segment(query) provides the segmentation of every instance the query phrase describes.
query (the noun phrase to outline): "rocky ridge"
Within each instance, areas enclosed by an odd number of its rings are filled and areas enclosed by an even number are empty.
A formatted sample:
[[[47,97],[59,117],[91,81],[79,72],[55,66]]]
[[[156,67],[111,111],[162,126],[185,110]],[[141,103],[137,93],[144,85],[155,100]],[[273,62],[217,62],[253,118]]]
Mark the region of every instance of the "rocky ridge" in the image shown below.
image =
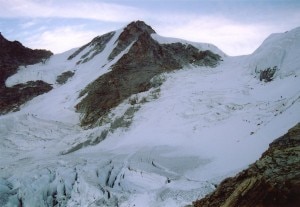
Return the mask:
[[[0,114],[3,114],[13,110],[17,110],[20,105],[31,99],[36,96],[41,94],[47,92],[53,88],[50,85],[42,81],[30,82],[23,84],[19,84],[15,86],[10,88],[5,86],[5,82],[8,77],[16,73],[19,67],[33,64],[44,61],[49,58],[52,54],[52,52],[45,50],[33,50],[29,48],[24,47],[20,42],[16,41],[9,41],[3,37],[0,32]]]
[[[134,94],[146,91],[151,88],[151,79],[159,74],[182,68],[183,66],[191,64],[202,66],[215,67],[221,59],[220,55],[215,54],[210,51],[201,51],[195,47],[189,44],[176,43],[168,44],[160,44],[150,36],[155,32],[152,28],[141,21],[137,21],[129,24],[120,35],[115,47],[108,58],[110,60],[117,56],[122,51],[126,48],[131,45],[129,51],[125,54],[112,66],[111,71],[103,75],[87,86],[80,94],[81,97],[86,95],[80,103],[76,107],[77,111],[83,114],[81,121],[82,126],[87,127],[94,126],[99,124],[99,119],[107,114],[110,110],[118,105],[127,98]]]
[[[103,51],[107,43],[108,43],[115,33],[116,32],[110,32],[101,36],[96,37],[89,43],[84,45],[77,50],[71,55],[68,58],[68,60],[71,60],[79,54],[85,49],[89,47],[91,48],[90,50],[80,57],[80,59],[77,63],[77,64],[84,63],[90,60]]]
[[[270,144],[268,150],[264,152],[260,159],[243,171],[234,177],[225,179],[217,188],[215,191],[204,198],[193,203],[194,207],[245,207],[252,206],[281,207],[281,206],[290,207],[294,207],[299,206],[300,202],[300,122],[297,125],[288,131],[288,133],[277,139]]]

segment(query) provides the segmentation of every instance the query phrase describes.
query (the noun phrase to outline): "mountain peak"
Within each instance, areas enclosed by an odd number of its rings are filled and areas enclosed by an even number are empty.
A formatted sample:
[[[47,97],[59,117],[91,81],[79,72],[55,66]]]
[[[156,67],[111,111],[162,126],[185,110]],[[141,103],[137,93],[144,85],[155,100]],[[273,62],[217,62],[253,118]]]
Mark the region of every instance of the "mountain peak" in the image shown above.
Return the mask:
[[[191,65],[214,67],[220,62],[220,56],[209,51],[201,51],[197,48],[189,44],[176,43],[170,44],[161,44],[157,41],[153,39],[151,35],[154,30],[141,21],[131,23],[122,31],[117,40],[112,42],[118,43],[113,49],[109,56],[109,60],[116,58],[116,62],[111,66],[110,71],[101,76],[91,83],[80,93],[80,97],[86,96],[76,105],[76,111],[83,114],[81,118],[81,123],[83,127],[93,127],[100,123],[99,120],[108,115],[109,111],[116,107],[132,95],[147,91],[154,87],[151,80],[155,77],[163,73],[183,68],[184,66]],[[125,50],[127,52],[118,58],[115,57]],[[100,94],[101,98],[98,98]]]
[[[120,35],[118,39],[118,44],[110,55],[109,58],[111,60],[115,57],[122,51],[132,43],[132,42],[137,40],[141,34],[146,33],[150,35],[151,34],[156,33],[151,27],[144,22],[139,20],[137,21],[132,22],[125,27]]]
[[[131,32],[131,33],[138,32],[138,33],[142,32],[146,32],[150,34],[155,33],[157,33],[152,29],[153,28],[145,23],[145,22],[138,20],[139,21],[134,21],[128,24],[124,30],[127,30]]]

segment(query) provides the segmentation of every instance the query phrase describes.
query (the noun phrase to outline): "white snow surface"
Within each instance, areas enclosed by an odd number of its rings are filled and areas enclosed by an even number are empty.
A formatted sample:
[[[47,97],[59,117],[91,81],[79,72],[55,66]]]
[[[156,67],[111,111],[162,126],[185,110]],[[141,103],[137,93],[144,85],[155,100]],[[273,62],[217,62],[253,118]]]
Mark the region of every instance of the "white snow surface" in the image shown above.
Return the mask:
[[[56,86],[53,90],[32,100],[24,105],[20,111],[0,116],[0,206],[18,206],[22,200],[22,206],[40,207],[45,206],[150,206],[184,206],[214,190],[214,185],[226,177],[233,175],[258,159],[272,141],[285,133],[290,128],[300,121],[300,107],[299,28],[286,33],[274,35],[267,39],[255,53],[249,56],[235,57],[223,56],[223,60],[217,68],[210,68],[189,66],[183,69],[156,77],[166,81],[158,88],[135,95],[113,109],[110,116],[111,120],[124,116],[126,110],[131,107],[130,100],[134,98],[148,101],[138,103],[140,108],[133,116],[129,128],[121,128],[109,133],[105,140],[93,146],[83,144],[88,140],[94,140],[104,131],[111,127],[110,123],[96,128],[85,130],[79,126],[79,116],[73,107],[79,102],[78,95],[81,90],[96,78],[109,71],[111,65],[127,52],[130,46],[110,63],[107,59],[121,31],[117,32],[102,52],[87,63],[75,65],[85,50],[68,62],[67,58],[74,50],[51,57],[45,64],[38,64],[22,69],[7,81],[8,86],[28,81],[41,79]],[[259,81],[253,73],[256,66],[267,67],[278,65],[283,76],[267,83]],[[55,84],[56,76],[67,70],[75,71],[75,75],[64,85]],[[285,51],[285,56],[278,60],[277,46],[279,51]],[[166,43],[167,38],[158,38]]]
[[[253,54],[249,56],[249,60],[250,66],[257,71],[263,70],[267,68],[277,66],[279,70],[276,75],[280,78],[291,75],[295,75],[300,69],[300,60],[296,54],[300,55],[300,27],[284,33],[273,34],[268,37],[262,44]]]

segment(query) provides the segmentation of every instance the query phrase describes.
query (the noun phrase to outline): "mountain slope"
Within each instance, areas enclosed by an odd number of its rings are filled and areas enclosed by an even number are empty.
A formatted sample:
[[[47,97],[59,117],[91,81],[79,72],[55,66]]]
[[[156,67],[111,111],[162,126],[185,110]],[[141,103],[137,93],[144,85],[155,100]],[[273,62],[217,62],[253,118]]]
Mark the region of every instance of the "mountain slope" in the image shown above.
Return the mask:
[[[233,207],[238,206],[282,206],[291,207],[298,206],[300,201],[300,185],[299,181],[300,177],[300,123],[288,131],[288,133],[272,142],[268,150],[263,153],[262,157],[248,168],[232,178],[229,178],[223,181],[213,193],[201,200],[194,202],[194,206],[199,207],[229,206]]]
[[[243,171],[234,177],[225,179],[213,193],[200,200],[194,202],[194,206],[287,206],[297,206],[299,203],[299,194],[300,190],[299,181],[299,123],[291,129],[283,136],[277,139],[271,143],[268,150],[264,152],[260,159]],[[281,34],[276,34],[270,35],[256,51],[246,59],[250,62],[249,67],[253,69],[255,66],[255,73],[260,73],[260,80],[271,81],[274,79],[282,79],[291,76],[296,78],[299,74],[299,70],[300,58],[295,54],[299,54],[300,36],[300,28],[295,29]],[[276,68],[275,73],[267,80],[261,76],[266,74],[268,68]],[[280,94],[284,94],[288,91],[282,85]],[[283,107],[286,104],[282,103]]]
[[[1,69],[0,82],[2,87],[5,80],[10,76],[17,72],[17,68],[22,65],[29,65],[34,64],[50,57],[53,54],[49,51],[43,50],[32,50],[23,46],[20,42],[16,41],[12,42],[7,40],[3,37],[1,33],[0,34],[0,54],[1,60],[0,58]]]
[[[274,139],[282,135],[299,121],[300,102],[299,79],[299,67],[289,68],[293,75],[277,76],[268,82],[260,81],[255,72],[257,56],[227,57],[213,45],[193,43],[182,40],[162,37],[154,33],[154,29],[139,21],[130,24],[122,29],[94,38],[91,42],[81,47],[51,57],[43,64],[38,64],[22,68],[14,75],[7,78],[6,85],[10,87],[17,84],[40,80],[53,85],[52,90],[24,104],[20,111],[0,116],[0,206],[181,206],[203,197],[215,189],[215,184],[219,183],[222,179],[239,171],[255,161]],[[261,49],[266,55],[270,49],[262,45]],[[290,53],[296,62],[299,58],[297,54]],[[295,35],[294,41],[298,45],[300,39]],[[284,65],[279,68],[283,73],[286,69]],[[64,77],[65,81],[57,81],[59,77]],[[271,63],[266,67],[272,67],[276,65]],[[272,44],[277,44],[275,39]]]
[[[281,34],[274,34],[270,35],[254,53],[249,56],[250,67],[254,69],[253,72],[258,73],[267,69],[268,68],[276,68],[276,72],[273,77],[283,78],[292,75],[296,75],[295,69],[299,70],[298,69],[300,64],[300,59],[294,55],[300,53],[299,43],[300,35],[300,28],[296,28]]]
[[[16,41],[12,42],[5,39],[0,32],[0,114],[6,113],[12,110],[17,110],[20,105],[31,99],[36,96],[41,94],[47,92],[53,88],[49,85],[42,81],[33,82],[33,81],[16,85],[13,87],[6,87],[5,84],[6,79],[17,72],[19,66],[25,66],[45,61],[53,54],[49,51],[43,50],[32,50],[23,46],[20,42]]]

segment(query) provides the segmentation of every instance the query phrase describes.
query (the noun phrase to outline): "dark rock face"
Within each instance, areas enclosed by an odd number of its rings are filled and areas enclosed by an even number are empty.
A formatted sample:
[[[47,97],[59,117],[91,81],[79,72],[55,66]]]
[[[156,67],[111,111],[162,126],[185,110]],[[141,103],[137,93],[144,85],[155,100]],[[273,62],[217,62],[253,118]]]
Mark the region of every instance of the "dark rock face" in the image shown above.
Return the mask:
[[[260,159],[236,176],[232,178],[225,179],[214,192],[203,199],[192,203],[197,207],[217,207],[221,206],[236,207],[250,207],[254,206],[263,207],[294,207],[299,206],[300,202],[300,123],[288,131],[288,133],[271,143],[268,150],[262,155]]]
[[[118,39],[118,43],[110,55],[108,59],[111,60],[115,57],[127,47],[134,41],[136,41],[142,33],[144,33],[151,34],[156,32],[151,28],[151,27],[147,25],[142,21],[137,21],[129,24],[120,35]]]
[[[220,56],[216,54],[215,54],[208,50],[204,51],[199,51],[198,49],[191,45],[185,45],[181,43],[174,43],[170,44],[163,44],[163,47],[170,52],[173,58],[174,58],[182,65],[192,64],[200,66],[208,66],[213,67],[217,65],[219,60],[220,60]]]
[[[0,101],[0,110],[1,108],[0,114],[4,114],[9,112],[12,111],[16,111],[18,110],[20,105],[30,100],[35,97],[51,90],[52,86],[42,81],[30,81],[24,84],[18,84],[10,88],[0,88],[0,92],[1,96]]]
[[[49,58],[53,54],[49,51],[45,50],[34,50],[24,47],[20,42],[16,41],[12,42],[5,39],[0,32],[0,115],[15,109],[22,104],[36,96],[48,91],[52,88],[50,85],[41,81],[37,81],[36,83],[31,82],[26,84],[20,84],[11,88],[6,88],[5,83],[6,79],[17,72],[19,66],[24,65],[29,65],[44,61]]]
[[[118,60],[112,67],[112,71],[105,74],[100,77],[83,90],[80,95],[87,95],[76,107],[77,111],[83,114],[81,124],[86,127],[95,125],[98,119],[108,113],[111,109],[115,107],[127,98],[134,94],[148,90],[152,87],[150,81],[155,76],[168,71],[182,68],[184,65],[193,63],[194,64],[206,66],[216,66],[221,57],[209,51],[200,51],[191,45],[184,45],[180,43],[172,44],[160,44],[150,37],[154,30],[150,27],[139,21],[128,25],[120,35],[118,44],[109,57],[114,57],[134,41],[129,51]]]

